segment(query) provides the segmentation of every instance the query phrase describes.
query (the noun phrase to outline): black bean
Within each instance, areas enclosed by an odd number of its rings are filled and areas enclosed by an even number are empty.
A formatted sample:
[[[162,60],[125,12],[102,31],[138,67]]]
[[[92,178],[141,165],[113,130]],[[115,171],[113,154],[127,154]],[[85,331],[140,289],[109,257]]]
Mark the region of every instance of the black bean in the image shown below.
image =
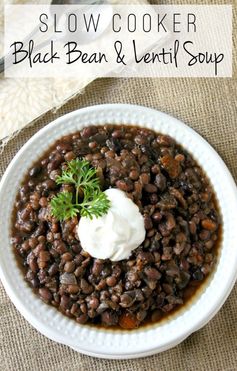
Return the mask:
[[[50,291],[46,288],[40,288],[39,290],[39,294],[42,299],[46,302],[50,302],[48,301],[52,300],[52,295]]]
[[[77,283],[77,282],[76,278],[74,274],[65,272],[66,273],[64,273],[60,276],[60,280],[61,284],[66,285],[76,285]]]
[[[151,218],[147,215],[144,216],[144,221],[145,229],[148,230],[152,228],[153,226],[153,224]]]
[[[193,275],[194,280],[198,280],[199,281],[203,280],[204,277],[202,272],[199,270],[198,270],[194,272]]]
[[[42,168],[41,166],[36,166],[32,168],[31,169],[29,172],[30,177],[34,177],[36,176],[41,172]]]
[[[159,280],[161,278],[161,274],[157,269],[150,267],[146,267],[144,271],[147,277],[152,280]]]
[[[51,276],[55,275],[58,271],[58,264],[56,263],[54,263],[49,267],[48,272],[50,276]]]
[[[157,187],[155,185],[151,184],[145,184],[144,188],[146,192],[151,193],[155,193],[157,191]]]
[[[76,158],[76,156],[74,152],[72,151],[70,151],[66,153],[64,157],[67,162],[68,160],[68,162]]]
[[[126,294],[121,295],[120,300],[120,306],[124,308],[130,307],[133,303],[134,302],[134,298],[133,298],[128,294],[124,293]]]
[[[76,318],[76,321],[80,324],[85,324],[87,322],[88,318],[87,314],[82,314]]]
[[[54,181],[56,181],[56,179],[60,174],[61,176],[61,172],[58,168],[57,170],[52,170],[49,174],[49,178]]]
[[[142,185],[146,185],[149,184],[150,179],[150,175],[146,173],[142,173],[139,178]]]
[[[40,284],[38,279],[37,278],[36,276],[35,278],[33,278],[30,282],[33,288],[38,288]]]
[[[158,189],[163,192],[166,188],[167,181],[165,176],[161,173],[158,173],[155,178],[155,182],[154,182]]]
[[[86,294],[90,294],[93,290],[93,286],[89,284],[86,280],[82,278],[80,282],[80,284],[82,292]]]
[[[137,259],[143,262],[144,265],[148,263],[150,263],[154,261],[154,257],[152,253],[148,252],[142,252],[144,251],[138,253],[140,254],[137,255]]]
[[[132,191],[133,190],[133,186],[132,181],[131,183],[128,179],[127,181],[123,180],[118,180],[116,183],[116,187],[123,191],[128,192]]]
[[[77,316],[79,311],[78,304],[76,303],[74,303],[71,308],[70,310],[71,314],[75,315],[76,316]]]
[[[104,311],[101,315],[101,319],[102,323],[108,326],[112,326],[117,324],[118,322],[118,315],[115,313],[111,311]]]
[[[207,230],[203,229],[199,234],[200,239],[203,240],[208,240],[210,237],[210,232]]]
[[[99,304],[99,300],[95,297],[94,297],[90,299],[89,304],[91,308],[96,309],[98,308]]]
[[[91,137],[91,136],[96,134],[98,130],[95,126],[88,126],[90,127],[86,127],[82,130],[81,135],[82,138],[87,138]]]
[[[55,187],[57,187],[55,182],[51,179],[47,179],[49,180],[45,180],[42,184],[43,188],[46,190],[53,190],[57,188]]]

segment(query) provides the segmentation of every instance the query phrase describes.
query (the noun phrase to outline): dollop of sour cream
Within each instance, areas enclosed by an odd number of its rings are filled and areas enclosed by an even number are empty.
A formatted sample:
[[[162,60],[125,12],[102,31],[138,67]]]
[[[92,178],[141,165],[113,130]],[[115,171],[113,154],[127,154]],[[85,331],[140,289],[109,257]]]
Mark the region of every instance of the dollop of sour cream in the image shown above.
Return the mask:
[[[117,189],[109,189],[104,192],[107,196],[111,203],[108,213],[98,218],[91,219],[82,216],[77,227],[77,233],[81,243],[82,248],[89,253],[92,257],[102,259],[109,259],[112,261],[117,261],[127,259],[133,250],[137,248],[145,239],[145,233],[144,220],[137,205],[122,191]]]

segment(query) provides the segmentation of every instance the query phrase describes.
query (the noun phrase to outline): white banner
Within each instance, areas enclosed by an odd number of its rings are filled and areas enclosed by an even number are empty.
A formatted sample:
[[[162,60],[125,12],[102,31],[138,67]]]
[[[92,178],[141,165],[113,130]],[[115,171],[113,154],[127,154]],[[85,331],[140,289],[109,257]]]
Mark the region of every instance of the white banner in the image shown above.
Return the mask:
[[[93,78],[105,76],[140,77],[232,77],[232,5],[174,5],[166,6],[136,5],[76,5],[58,6],[36,5],[6,5],[5,10],[5,77],[37,77],[80,78],[80,76]]]

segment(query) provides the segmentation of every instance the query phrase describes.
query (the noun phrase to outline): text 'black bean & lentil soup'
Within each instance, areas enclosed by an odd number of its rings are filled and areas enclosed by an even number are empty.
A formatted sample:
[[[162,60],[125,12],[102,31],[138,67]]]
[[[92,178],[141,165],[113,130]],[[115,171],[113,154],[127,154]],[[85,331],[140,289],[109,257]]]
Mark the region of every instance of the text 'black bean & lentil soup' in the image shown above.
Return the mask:
[[[217,255],[218,236],[220,235],[220,218],[213,190],[207,178],[192,156],[168,136],[155,133],[154,131],[133,126],[118,125],[89,126],[80,131],[60,139],[35,163],[26,176],[17,196],[13,218],[12,243],[20,264],[24,269],[25,279],[43,301],[54,306],[64,314],[81,324],[88,323],[132,329],[150,321],[155,322],[183,305],[195,292],[213,268]],[[75,192],[71,184],[57,184],[56,180],[67,167],[69,162],[77,158],[86,159],[92,167],[96,168],[102,190],[117,188],[125,192],[139,208],[144,220],[146,235],[144,242],[134,250],[128,259],[113,262],[109,260],[95,259],[82,249],[76,231],[80,215],[59,222],[50,212],[50,200],[61,191]]]

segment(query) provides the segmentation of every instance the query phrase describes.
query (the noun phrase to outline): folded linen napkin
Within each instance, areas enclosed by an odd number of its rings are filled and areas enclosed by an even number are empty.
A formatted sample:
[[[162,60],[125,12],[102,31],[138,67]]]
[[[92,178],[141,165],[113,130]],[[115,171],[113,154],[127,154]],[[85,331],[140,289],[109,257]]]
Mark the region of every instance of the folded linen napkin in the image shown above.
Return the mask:
[[[93,78],[75,79],[76,80],[68,79],[40,78],[35,79],[31,78],[18,79],[8,78],[1,76],[0,81],[0,150],[5,145],[10,138],[14,136],[27,125],[46,112],[52,109],[57,109],[69,99],[82,92],[85,87],[93,80]],[[3,56],[4,4],[50,4],[50,0],[0,0],[0,55]],[[129,4],[146,4],[145,0],[131,0]],[[129,0],[114,0],[109,3],[127,4]]]

